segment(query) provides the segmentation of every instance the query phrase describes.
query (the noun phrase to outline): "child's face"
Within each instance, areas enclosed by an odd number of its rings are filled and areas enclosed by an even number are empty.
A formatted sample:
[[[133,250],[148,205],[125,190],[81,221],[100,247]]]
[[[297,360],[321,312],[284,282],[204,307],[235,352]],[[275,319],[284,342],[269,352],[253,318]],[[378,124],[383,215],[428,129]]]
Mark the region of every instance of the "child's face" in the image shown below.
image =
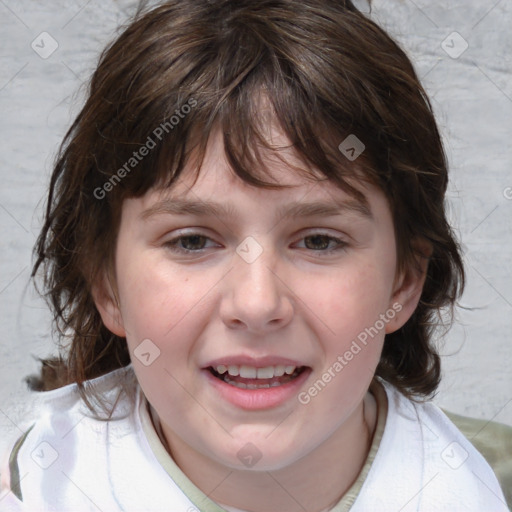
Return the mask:
[[[360,408],[378,363],[385,334],[400,327],[412,313],[417,299],[412,281],[399,278],[394,282],[397,263],[393,223],[385,196],[378,189],[360,186],[370,205],[368,210],[330,182],[308,182],[282,163],[274,163],[275,178],[294,187],[280,190],[258,189],[243,182],[228,171],[220,136],[212,137],[198,182],[193,183],[189,172],[170,191],[151,191],[141,198],[129,199],[124,204],[116,254],[116,277],[120,309],[111,302],[99,304],[106,325],[120,336],[126,336],[137,377],[147,398],[159,414],[167,438],[227,466],[243,468],[243,450],[263,455],[254,468],[282,468],[308,454],[340,431]],[[242,389],[214,377],[208,367],[244,365],[259,368],[279,365],[305,367],[304,371],[288,383],[261,389]],[[178,214],[169,207],[188,203],[217,206],[233,214],[226,216],[194,213]],[[337,215],[317,211],[319,205],[337,209]],[[281,218],[282,212],[299,207],[305,216],[298,212]],[[191,252],[177,252],[183,246]]]

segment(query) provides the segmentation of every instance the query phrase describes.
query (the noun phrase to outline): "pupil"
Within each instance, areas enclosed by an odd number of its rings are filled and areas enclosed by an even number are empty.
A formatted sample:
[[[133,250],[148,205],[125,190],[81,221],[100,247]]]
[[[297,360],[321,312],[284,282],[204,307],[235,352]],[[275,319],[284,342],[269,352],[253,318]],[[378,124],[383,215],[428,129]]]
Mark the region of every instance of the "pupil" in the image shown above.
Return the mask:
[[[199,249],[203,248],[204,244],[204,237],[200,235],[191,235],[193,236],[189,236],[183,237],[182,244],[182,245],[186,249],[190,250]]]
[[[324,235],[314,235],[305,238],[305,244],[308,249],[324,249],[328,247],[329,243],[329,237],[328,237]],[[308,243],[308,241],[312,241],[315,247],[310,247]]]

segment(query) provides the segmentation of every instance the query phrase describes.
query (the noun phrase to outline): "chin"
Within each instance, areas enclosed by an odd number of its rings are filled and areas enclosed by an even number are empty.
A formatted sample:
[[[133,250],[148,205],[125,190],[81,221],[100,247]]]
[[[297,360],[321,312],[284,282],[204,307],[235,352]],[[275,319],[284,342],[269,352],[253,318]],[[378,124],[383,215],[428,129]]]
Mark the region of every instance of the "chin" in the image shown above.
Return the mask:
[[[255,440],[255,437],[248,436],[245,441],[239,439],[233,452],[218,453],[218,462],[227,467],[233,470],[254,471],[277,471],[285,468],[296,462],[305,454],[299,453],[293,447],[273,446],[269,440],[261,439],[261,441]]]

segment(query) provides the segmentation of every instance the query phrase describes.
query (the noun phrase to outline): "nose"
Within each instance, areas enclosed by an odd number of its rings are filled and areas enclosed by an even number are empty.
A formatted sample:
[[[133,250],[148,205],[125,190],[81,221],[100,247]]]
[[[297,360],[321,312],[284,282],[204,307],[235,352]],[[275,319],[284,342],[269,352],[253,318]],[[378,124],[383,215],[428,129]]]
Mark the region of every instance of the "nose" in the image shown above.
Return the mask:
[[[225,325],[232,329],[246,330],[256,334],[263,334],[271,332],[286,326],[291,320],[293,315],[293,294],[286,282],[285,276],[280,274],[281,267],[277,264],[276,257],[267,249],[256,260],[249,263],[237,255],[234,256],[234,268],[226,277],[225,286],[220,308],[220,315]]]

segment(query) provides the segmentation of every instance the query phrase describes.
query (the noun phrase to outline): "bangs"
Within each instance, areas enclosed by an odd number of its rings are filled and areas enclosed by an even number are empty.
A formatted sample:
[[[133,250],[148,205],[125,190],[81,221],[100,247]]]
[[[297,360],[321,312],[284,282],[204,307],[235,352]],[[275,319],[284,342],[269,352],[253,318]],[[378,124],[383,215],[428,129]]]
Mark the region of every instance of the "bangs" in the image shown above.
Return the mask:
[[[148,187],[163,188],[171,187],[180,176],[186,167],[194,172],[197,180],[206,154],[208,144],[214,134],[220,132],[223,142],[225,157],[232,172],[246,183],[256,187],[274,189],[288,187],[274,177],[274,168],[281,163],[308,181],[333,181],[346,192],[364,202],[364,196],[348,182],[356,173],[361,181],[362,170],[368,167],[366,175],[372,170],[363,157],[358,161],[357,166],[344,157],[338,149],[339,142],[347,136],[336,127],[327,125],[320,112],[312,117],[310,108],[304,111],[299,107],[310,103],[296,97],[303,93],[292,83],[279,83],[279,76],[260,75],[255,68],[242,87],[233,87],[227,96],[218,103],[206,103],[198,92],[193,94],[194,99],[198,98],[197,110],[184,119],[183,134],[169,134],[162,142],[162,147],[155,166],[144,175],[149,181],[145,180],[137,194],[145,192]],[[293,159],[283,157],[283,151],[292,149]]]
[[[106,104],[118,106],[115,112],[110,112],[108,124],[102,131],[103,145],[96,154],[96,168],[99,172],[93,182],[96,187],[109,180],[114,188],[108,195],[110,202],[140,196],[152,188],[167,188],[174,184],[188,163],[199,173],[211,135],[217,130],[222,133],[226,158],[233,172],[245,182],[257,187],[280,188],[284,186],[272,178],[272,158],[277,158],[308,180],[329,180],[363,202],[365,198],[347,180],[355,175],[381,187],[383,183],[370,160],[371,151],[365,152],[355,161],[349,160],[337,147],[350,135],[354,135],[371,149],[379,124],[371,119],[374,115],[366,88],[358,85],[372,76],[353,76],[344,70],[344,60],[354,61],[353,48],[335,47],[339,37],[329,38],[330,49],[321,48],[327,41],[316,41],[292,22],[279,17],[279,9],[275,8],[275,19],[265,18],[266,27],[246,3],[243,8],[224,11],[221,3],[209,6],[214,20],[207,25],[198,13],[176,16],[177,4],[160,8],[165,16],[156,17],[163,26],[154,28],[161,36],[145,36],[129,57],[119,58],[124,38],[134,38],[128,29],[106,55],[101,65],[110,67],[117,58],[117,76],[109,79],[110,90],[105,89],[107,84],[93,80],[91,87],[96,96],[103,95]],[[274,145],[269,134],[273,126],[285,136],[301,164],[297,166],[282,159],[282,147]],[[145,157],[134,160],[134,154],[145,146],[152,146]],[[344,16],[352,23],[361,23],[361,17],[351,20],[353,13],[345,11]],[[124,88],[125,98],[120,109],[119,91]],[[310,32],[318,36],[317,27],[310,21]],[[325,58],[331,51],[338,54],[335,60]],[[186,22],[187,33],[179,31],[180,24]],[[173,41],[164,36],[171,31],[176,34]],[[329,77],[337,77],[338,83],[330,83]]]
[[[357,173],[359,181],[374,171],[365,156],[358,159],[357,166],[346,158],[338,148],[339,143],[351,133],[350,128],[343,131],[338,126],[328,125],[319,107],[311,108],[314,99],[299,98],[303,93],[294,81],[280,83],[280,76],[261,75],[255,67],[243,81],[243,86],[235,86],[241,77],[236,77],[224,88],[229,92],[225,97],[217,99],[209,98],[204,90],[192,92],[188,99],[175,106],[149,134],[145,133],[139,135],[138,140],[148,141],[153,140],[156,146],[148,157],[141,161],[120,188],[124,190],[123,198],[141,196],[151,188],[161,189],[171,187],[179,178],[186,167],[193,170],[197,180],[211,136],[218,131],[222,134],[225,156],[232,171],[245,182],[256,187],[274,189],[287,187],[273,178],[273,165],[279,161],[309,181],[330,180],[347,192],[363,202],[364,198],[347,180]],[[284,158],[282,154],[285,149],[292,149],[295,157],[294,162]],[[174,112],[182,112],[187,105],[191,108],[181,118]],[[275,142],[276,133],[280,135],[281,145]],[[370,182],[375,182],[375,176],[371,176]]]

